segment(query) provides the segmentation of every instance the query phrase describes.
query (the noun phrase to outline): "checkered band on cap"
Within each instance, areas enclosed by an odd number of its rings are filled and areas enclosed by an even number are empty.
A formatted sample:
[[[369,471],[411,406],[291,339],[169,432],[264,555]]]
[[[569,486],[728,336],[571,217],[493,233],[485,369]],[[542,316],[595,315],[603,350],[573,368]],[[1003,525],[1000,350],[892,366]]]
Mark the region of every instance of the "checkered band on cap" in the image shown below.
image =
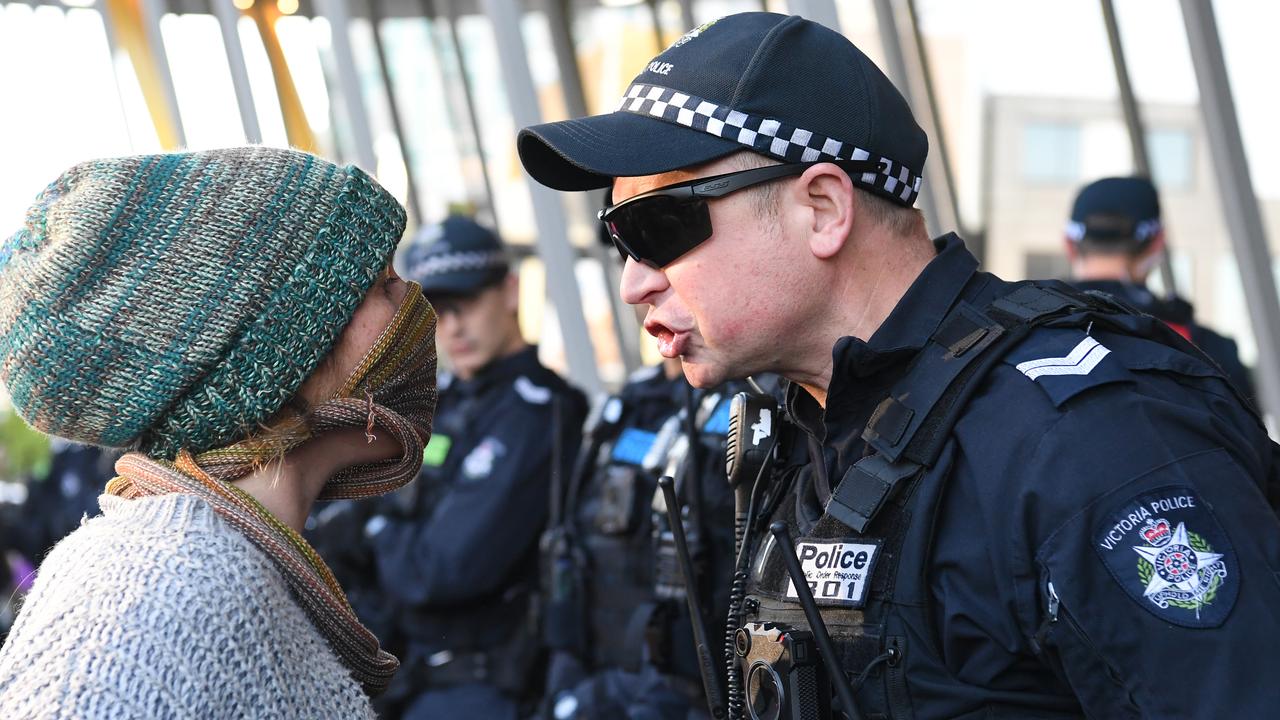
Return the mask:
[[[1139,242],[1145,242],[1156,235],[1162,228],[1161,222],[1157,219],[1150,219],[1136,223],[1131,238]],[[1078,221],[1069,221],[1066,226],[1065,233],[1068,239],[1078,243],[1083,241],[1089,233],[1089,229],[1086,223]]]
[[[413,278],[421,279],[453,272],[491,270],[504,270],[508,267],[505,252],[499,251],[463,251],[424,257],[406,269],[408,275]]]
[[[661,86],[636,83],[629,88],[617,110],[655,118],[737,142],[752,150],[790,163],[835,160],[875,161],[880,163],[880,171],[853,176],[854,182],[894,198],[908,206],[913,204],[921,188],[922,178],[900,163],[856,146],[773,119],[744,113],[704,99]]]

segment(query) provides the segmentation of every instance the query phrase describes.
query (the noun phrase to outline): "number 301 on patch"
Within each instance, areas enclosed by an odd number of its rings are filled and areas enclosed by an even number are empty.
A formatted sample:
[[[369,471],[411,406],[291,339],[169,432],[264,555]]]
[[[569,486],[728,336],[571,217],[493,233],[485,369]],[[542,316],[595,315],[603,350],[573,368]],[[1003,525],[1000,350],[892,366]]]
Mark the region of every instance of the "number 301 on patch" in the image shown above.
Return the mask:
[[[864,538],[853,540],[802,540],[797,543],[797,556],[817,604],[862,607],[865,603],[881,542]],[[786,595],[787,599],[799,599],[794,585],[789,580]]]

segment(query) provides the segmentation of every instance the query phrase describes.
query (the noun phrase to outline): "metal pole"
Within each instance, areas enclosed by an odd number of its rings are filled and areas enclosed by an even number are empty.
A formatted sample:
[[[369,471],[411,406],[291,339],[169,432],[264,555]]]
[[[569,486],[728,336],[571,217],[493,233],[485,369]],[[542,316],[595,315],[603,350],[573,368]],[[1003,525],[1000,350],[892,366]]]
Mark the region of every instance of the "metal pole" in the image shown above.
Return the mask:
[[[695,28],[697,24],[695,18],[693,8],[693,0],[679,0],[679,5],[681,13],[681,19],[685,31]]]
[[[915,108],[911,91],[909,74],[893,7],[892,0],[875,0],[875,9],[880,37],[889,67],[889,75],[910,106]],[[931,234],[937,236],[949,230],[939,214],[939,208],[931,180],[935,174],[927,171],[936,163],[926,160],[925,177],[920,194],[920,206]]]
[[[238,22],[241,15],[240,11],[234,7],[232,0],[211,0],[214,12],[218,19],[246,141],[252,144],[262,143],[262,135],[253,98],[245,60],[238,30]]]
[[[398,139],[406,172],[406,188],[409,210],[415,225],[422,225],[425,221],[417,191],[412,154],[404,127],[400,106],[390,72],[390,67],[382,35],[381,23],[380,0],[370,0],[369,7],[374,43],[380,76],[386,93],[393,129]]]
[[[1122,109],[1131,145],[1136,175],[1150,179],[1152,175],[1145,139],[1145,131],[1128,70],[1112,0],[1100,0],[1118,85]],[[1166,245],[1161,260],[1160,268],[1166,295],[1169,299],[1176,297],[1175,279],[1170,258],[1171,253],[1166,240]]]
[[[537,244],[540,256],[546,267],[546,290],[559,318],[570,373],[586,392],[594,395],[602,390],[595,359],[594,349],[583,312],[581,296],[575,274],[575,255],[568,240],[566,217],[560,196],[555,192],[535,182],[526,175],[526,181],[531,197],[537,228]],[[541,123],[541,113],[529,64],[527,51],[520,27],[522,12],[517,0],[482,0],[481,4],[492,25],[508,100],[516,126],[522,127]]]
[[[155,69],[162,87],[167,108],[170,114],[175,141],[179,147],[185,147],[187,143],[177,100],[175,86],[168,60],[161,30],[160,21],[166,11],[165,0],[142,0],[141,9],[143,20],[146,24],[146,35],[154,62]]]
[[[572,9],[568,0],[547,0],[546,4],[553,48],[559,65],[561,84],[569,117],[584,117],[588,111],[572,34]],[[639,327],[630,308],[623,303],[619,294],[613,291],[620,281],[611,251],[594,240],[588,244],[587,254],[598,263],[604,276],[615,338],[626,374],[629,375],[640,366]],[[596,228],[598,221],[589,202],[584,208],[581,202],[574,202],[586,216],[589,227]],[[591,194],[584,194],[578,199],[587,200],[592,199]]]
[[[1230,233],[1258,347],[1259,404],[1273,419],[1280,411],[1280,304],[1271,270],[1270,256],[1264,226],[1252,184],[1212,4],[1201,0],[1180,0],[1200,96],[1200,106],[1208,139],[1224,215]]]
[[[349,35],[349,14],[346,0],[314,0],[317,13],[329,20],[332,30],[332,46],[338,79],[347,121],[351,131],[354,144],[357,163],[371,174],[375,174],[377,165],[372,136]]]
[[[131,148],[137,150],[137,140],[129,121],[129,115],[126,109],[120,77],[120,67],[121,51],[119,47],[115,29],[115,21],[111,16],[111,4],[102,0],[97,0],[96,7],[102,17],[102,23],[111,59],[112,74],[122,119]]]
[[[915,0],[905,0],[911,32],[911,38],[915,45],[918,68],[933,130],[931,135],[941,173],[941,178],[945,184],[944,191],[949,205],[950,215],[948,227],[962,233],[967,238],[969,234],[964,229],[960,214],[960,206],[951,157],[944,127],[942,113],[933,81],[932,69],[917,10]]]
[[[838,32],[841,30],[838,12],[834,0],[788,0],[788,9],[792,13],[821,24]]]
[[[646,4],[650,11],[651,18],[656,44],[657,52],[661,54],[665,46],[661,22],[660,11],[658,5],[658,0],[646,0]]]
[[[569,117],[582,117],[588,115],[588,110],[572,33],[572,11],[569,0],[546,0],[546,10],[553,48],[559,70],[560,81]]]
[[[426,16],[446,23],[453,52],[453,60],[457,68],[458,86],[451,86],[446,68],[446,55],[443,51],[438,54],[442,76],[442,81],[447,91],[456,96],[456,90],[461,89],[461,104],[465,109],[466,116],[465,121],[471,133],[487,204],[483,209],[487,211],[494,226],[500,225],[496,209],[496,196],[489,172],[482,134],[478,119],[479,115],[470,81],[468,67],[457,28],[458,17],[452,2],[445,0],[447,9],[445,17],[441,17],[433,0],[423,0],[422,4]],[[459,102],[449,102],[449,110],[456,112]]]

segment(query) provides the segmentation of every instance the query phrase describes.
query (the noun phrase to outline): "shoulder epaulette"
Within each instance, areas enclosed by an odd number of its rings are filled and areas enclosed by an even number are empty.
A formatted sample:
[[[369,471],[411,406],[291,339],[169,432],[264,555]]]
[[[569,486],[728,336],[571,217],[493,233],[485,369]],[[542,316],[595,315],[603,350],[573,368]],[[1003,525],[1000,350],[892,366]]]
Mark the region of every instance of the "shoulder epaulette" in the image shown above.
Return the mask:
[[[537,385],[526,376],[522,375],[517,377],[514,383],[514,388],[519,395],[528,403],[536,405],[546,405],[552,400],[552,390],[548,387]]]

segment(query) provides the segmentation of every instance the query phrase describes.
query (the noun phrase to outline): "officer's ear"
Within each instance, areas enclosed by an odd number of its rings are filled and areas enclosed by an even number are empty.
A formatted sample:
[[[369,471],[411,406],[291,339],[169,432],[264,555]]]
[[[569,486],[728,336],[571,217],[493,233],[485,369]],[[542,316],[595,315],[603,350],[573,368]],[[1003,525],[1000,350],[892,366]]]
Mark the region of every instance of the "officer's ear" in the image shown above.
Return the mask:
[[[1165,250],[1165,233],[1161,229],[1143,248],[1132,261],[1130,271],[1131,275],[1136,282],[1145,282],[1147,278],[1160,262],[1162,255]]]
[[[1065,248],[1065,252],[1069,263],[1074,265],[1079,256],[1079,250],[1075,242],[1070,238],[1064,235],[1063,241]]]
[[[1143,252],[1145,256],[1157,257],[1164,252],[1166,240],[1165,231],[1162,229],[1157,232],[1147,244]]]
[[[794,211],[792,216],[797,228],[807,238],[809,247],[814,256],[824,260],[835,256],[847,241],[852,231],[856,208],[853,185],[849,175],[836,165],[828,163],[818,163],[804,172],[797,181],[789,186],[790,204]]]
[[[512,272],[505,277],[502,284],[504,303],[505,308],[512,313],[517,313],[519,306],[519,279],[517,274]]]

